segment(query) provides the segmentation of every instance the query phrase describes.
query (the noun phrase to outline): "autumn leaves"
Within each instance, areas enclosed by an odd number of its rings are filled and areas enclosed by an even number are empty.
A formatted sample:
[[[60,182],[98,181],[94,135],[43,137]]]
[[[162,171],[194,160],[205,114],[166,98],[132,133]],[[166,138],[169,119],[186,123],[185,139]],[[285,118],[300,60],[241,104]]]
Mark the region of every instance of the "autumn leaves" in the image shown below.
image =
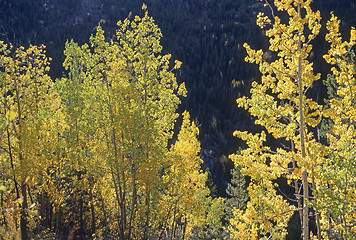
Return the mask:
[[[254,134],[236,131],[235,135],[247,142],[248,148],[230,157],[235,163],[242,166],[242,173],[252,178],[248,189],[250,200],[245,211],[235,210],[235,218],[230,222],[233,239],[284,239],[287,233],[286,229],[289,219],[294,211],[299,213],[301,224],[301,238],[309,239],[310,208],[313,208],[316,228],[314,239],[329,238],[353,239],[355,235],[354,189],[355,175],[350,166],[355,164],[353,156],[355,136],[353,120],[355,116],[354,108],[355,80],[355,58],[352,49],[355,44],[355,29],[351,30],[350,42],[342,42],[337,18],[333,15],[327,25],[326,41],[331,44],[330,51],[323,57],[333,66],[332,70],[334,91],[328,107],[323,107],[313,100],[307,93],[315,81],[320,80],[320,74],[315,74],[312,63],[308,61],[312,48],[312,42],[320,31],[320,12],[313,12],[310,5],[312,1],[293,0],[285,1],[276,0],[273,5],[266,1],[266,5],[273,11],[269,17],[259,14],[257,22],[260,27],[266,29],[266,35],[269,40],[269,51],[274,52],[274,61],[266,62],[263,58],[263,50],[253,50],[248,44],[244,45],[247,51],[246,61],[258,64],[262,79],[252,84],[251,97],[244,97],[237,100],[238,105],[251,113],[256,119],[256,123],[264,127],[265,132]],[[295,190],[295,195],[292,200],[285,197],[285,193],[278,188],[277,180],[285,179]],[[327,118],[330,129],[326,131],[326,142],[322,144],[318,135],[322,118]],[[280,141],[280,147],[274,148],[266,145],[267,134]],[[283,22],[279,16],[285,16]]]
[[[249,199],[245,207],[235,208],[228,226],[222,229],[223,203],[222,199],[212,199],[206,185],[207,175],[201,169],[199,134],[198,128],[189,118],[189,113],[183,112],[179,133],[175,137],[173,130],[179,116],[177,108],[186,92],[184,85],[177,82],[173,71],[182,64],[176,60],[173,65],[170,54],[162,55],[161,32],[144,7],[145,16],[119,22],[116,35],[108,39],[100,25],[87,44],[81,45],[72,41],[66,42],[64,66],[66,72],[63,78],[52,81],[48,75],[49,59],[45,56],[44,47],[14,48],[0,41],[0,83],[1,99],[0,114],[2,123],[0,143],[0,199],[1,221],[0,236],[5,238],[44,239],[50,233],[65,236],[74,231],[83,239],[93,238],[146,239],[183,239],[204,231],[228,232],[233,239],[282,239],[286,237],[288,225],[293,212],[300,217],[303,239],[309,239],[308,223],[312,214],[317,227],[314,238],[329,238],[354,239],[356,234],[355,143],[355,57],[352,50],[356,42],[356,31],[352,28],[349,41],[343,41],[339,32],[340,21],[333,15],[327,25],[326,41],[330,44],[330,49],[324,58],[333,68],[328,81],[330,97],[327,106],[322,106],[307,94],[314,82],[320,80],[320,74],[315,74],[310,58],[313,41],[321,29],[321,13],[312,11],[309,0],[275,0],[273,6],[266,2],[273,11],[269,17],[259,13],[257,23],[267,34],[271,58],[265,61],[262,50],[255,51],[246,43],[247,61],[258,64],[262,79],[252,84],[251,96],[237,99],[239,107],[246,109],[266,131],[255,134],[237,131],[233,134],[245,141],[248,147],[231,157],[243,174],[251,179],[248,189]],[[288,198],[276,183],[282,180],[295,188],[294,195]],[[267,136],[279,140],[280,147],[266,146]],[[324,142],[320,141],[319,134],[322,125]],[[284,17],[279,17],[278,12],[285,12]]]
[[[180,99],[186,92],[184,85],[177,83],[173,70],[179,68],[180,62],[171,67],[170,55],[162,55],[160,42],[161,32],[146,11],[142,18],[137,16],[133,21],[126,20],[118,23],[117,35],[107,42],[100,25],[88,44],[80,45],[72,41],[66,43],[64,64],[66,76],[53,82],[47,74],[49,62],[42,47],[19,48],[13,53],[12,47],[1,43],[1,119],[7,123],[1,142],[1,185],[10,191],[1,197],[1,209],[6,208],[13,199],[22,199],[10,212],[14,215],[3,213],[4,230],[24,239],[33,238],[35,233],[50,231],[64,234],[74,227],[82,239],[97,237],[103,239],[114,235],[120,239],[181,238],[189,236],[192,230],[206,225],[207,210],[212,203],[206,183],[207,175],[201,171],[200,145],[197,139],[198,129],[190,120],[187,112],[183,113],[183,121],[176,142],[170,145],[176,120],[179,116],[176,112]],[[27,209],[31,203],[36,204],[36,212]]]

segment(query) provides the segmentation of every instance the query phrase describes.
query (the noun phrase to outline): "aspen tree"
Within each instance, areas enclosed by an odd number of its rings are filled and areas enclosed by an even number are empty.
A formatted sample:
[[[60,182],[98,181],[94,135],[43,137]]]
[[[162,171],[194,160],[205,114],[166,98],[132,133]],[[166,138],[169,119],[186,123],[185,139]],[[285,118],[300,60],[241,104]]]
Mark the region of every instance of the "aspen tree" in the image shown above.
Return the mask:
[[[324,57],[327,62],[332,65],[332,73],[329,77],[334,87],[334,92],[330,93],[329,107],[324,109],[324,116],[329,119],[329,130],[327,134],[328,143],[327,148],[328,153],[325,163],[318,166],[318,172],[320,172],[320,181],[317,182],[318,189],[317,202],[312,206],[319,210],[322,215],[321,228],[323,237],[331,239],[355,239],[356,235],[356,204],[355,200],[356,196],[356,190],[355,185],[356,177],[354,168],[356,163],[355,160],[355,153],[356,135],[355,126],[356,110],[355,105],[356,83],[355,79],[356,71],[355,55],[353,49],[356,44],[356,32],[355,27],[351,29],[349,41],[343,41],[339,30],[340,26],[340,21],[333,13],[330,19],[327,23],[327,29],[326,40],[330,45],[328,52]]]
[[[64,101],[71,106],[72,122],[77,122],[81,128],[73,132],[80,137],[73,137],[75,149],[86,150],[84,155],[74,149],[77,156],[85,160],[82,165],[95,177],[104,176],[95,180],[102,183],[101,189],[107,189],[103,192],[107,204],[104,208],[108,212],[112,211],[110,206],[115,206],[114,219],[109,225],[113,232],[117,231],[120,239],[146,239],[155,235],[161,225],[162,219],[157,213],[160,208],[162,192],[167,191],[163,183],[164,170],[168,167],[170,162],[168,141],[173,135],[174,122],[179,115],[175,112],[180,101],[178,97],[185,94],[184,84],[178,84],[172,70],[179,68],[180,62],[176,61],[174,66],[170,67],[170,55],[162,55],[160,41],[162,33],[148,13],[144,4],[145,15],[141,18],[137,16],[131,21],[127,19],[118,23],[118,28],[115,38],[109,41],[105,40],[103,29],[99,26],[95,35],[90,38],[90,44],[81,46],[73,42],[66,43],[66,59],[64,64],[70,76],[58,85],[67,86],[73,86],[64,92]],[[99,169],[103,169],[101,173],[94,174]],[[77,111],[79,119],[74,115]],[[77,139],[81,140],[76,144]]]
[[[163,227],[161,231],[161,237],[172,238],[180,237],[181,239],[189,238],[193,229],[204,225],[206,221],[207,210],[210,203],[208,198],[209,194],[209,190],[206,185],[207,177],[207,173],[203,173],[201,168],[202,160],[199,156],[200,148],[200,144],[197,138],[199,130],[195,124],[189,120],[189,112],[183,112],[183,119],[176,143],[171,148],[169,155],[169,159],[167,173],[163,177],[163,182],[167,188],[162,195],[160,202],[160,207],[158,215],[165,220],[162,221]]]
[[[21,209],[15,209],[16,213],[20,213],[20,225],[21,239],[25,240],[30,238],[30,233],[28,228],[29,220],[28,212],[31,206],[35,204],[34,199],[36,186],[43,184],[46,170],[52,157],[53,143],[55,139],[55,116],[56,105],[59,104],[59,100],[51,90],[53,84],[50,78],[47,74],[49,70],[49,60],[45,55],[44,46],[34,46],[30,45],[27,49],[20,47],[11,52],[13,47],[0,42],[0,62],[2,70],[1,75],[1,118],[12,119],[12,123],[11,128],[7,128],[4,134],[4,141],[1,142],[1,161],[9,167],[7,173],[12,182],[11,189],[15,190],[16,195],[15,199],[20,199]]]
[[[64,54],[66,58],[63,64],[64,68],[68,71],[67,77],[57,80],[55,85],[59,95],[62,97],[62,107],[65,117],[66,130],[62,133],[65,140],[63,145],[64,151],[63,156],[65,164],[61,166],[61,179],[67,184],[57,184],[57,191],[63,196],[53,200],[62,206],[62,211],[72,213],[72,220],[79,228],[80,235],[84,238],[88,232],[95,233],[96,226],[95,209],[93,194],[96,190],[97,182],[101,182],[100,175],[96,171],[100,163],[96,162],[94,147],[96,137],[96,127],[95,123],[98,116],[96,111],[95,100],[97,94],[95,86],[92,81],[93,77],[85,70],[93,68],[93,57],[87,44],[80,46],[72,41],[66,42]],[[85,213],[84,208],[90,208],[91,215]],[[62,223],[69,224],[64,219]],[[75,202],[79,204],[73,204]]]
[[[247,211],[235,210],[230,229],[234,239],[256,239],[260,238],[281,239],[286,236],[286,228],[290,217],[293,211],[299,211],[302,223],[302,239],[309,239],[308,217],[309,183],[315,175],[314,167],[323,160],[323,153],[320,146],[314,139],[313,133],[308,130],[317,126],[321,119],[321,107],[312,99],[306,96],[308,89],[320,78],[320,74],[313,74],[313,64],[307,60],[312,49],[311,42],[320,31],[320,12],[313,12],[310,6],[312,0],[275,0],[273,5],[266,1],[267,5],[271,11],[271,16],[266,16],[260,12],[257,18],[257,24],[266,31],[266,35],[269,39],[269,49],[273,56],[272,61],[266,61],[263,57],[263,50],[253,50],[247,43],[243,44],[247,51],[246,61],[258,64],[262,77],[260,81],[252,82],[251,97],[242,97],[237,100],[238,106],[247,109],[252,116],[256,118],[256,124],[263,126],[265,130],[256,134],[237,131],[233,134],[247,142],[248,148],[230,157],[235,163],[242,166],[242,173],[251,177],[251,183],[248,189],[250,200],[247,204]],[[293,183],[295,188],[295,196],[298,202],[297,209],[285,199],[279,190],[276,179],[286,178],[289,183]],[[284,143],[275,149],[265,145],[267,134]],[[288,21],[283,21],[280,13],[286,14]],[[303,204],[301,200],[301,194],[303,198]]]

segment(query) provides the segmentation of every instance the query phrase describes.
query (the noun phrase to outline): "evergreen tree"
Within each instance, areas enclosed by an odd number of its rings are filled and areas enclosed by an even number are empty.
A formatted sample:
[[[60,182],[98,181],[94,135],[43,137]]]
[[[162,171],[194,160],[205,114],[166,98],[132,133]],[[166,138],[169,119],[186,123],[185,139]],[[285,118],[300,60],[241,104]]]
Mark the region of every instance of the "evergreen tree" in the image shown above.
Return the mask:
[[[233,208],[238,208],[236,209],[244,210],[246,207],[246,203],[248,200],[248,196],[246,188],[246,182],[245,177],[241,172],[241,166],[235,165],[233,169],[231,171],[232,178],[231,179],[231,183],[229,183],[226,191],[228,195],[230,198],[227,199],[227,204],[230,209],[231,213]],[[227,215],[231,217],[232,214]]]

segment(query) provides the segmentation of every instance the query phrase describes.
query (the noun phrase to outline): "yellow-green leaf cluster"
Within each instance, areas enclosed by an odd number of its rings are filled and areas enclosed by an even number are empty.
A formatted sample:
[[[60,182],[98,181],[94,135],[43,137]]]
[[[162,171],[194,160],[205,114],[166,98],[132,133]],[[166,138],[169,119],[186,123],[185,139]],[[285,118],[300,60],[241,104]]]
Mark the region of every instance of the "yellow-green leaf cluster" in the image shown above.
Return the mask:
[[[261,13],[257,16],[257,24],[264,29],[269,41],[268,49],[272,56],[271,60],[264,59],[264,50],[254,50],[247,43],[243,44],[247,52],[246,62],[257,64],[262,75],[260,80],[253,82],[250,92],[250,97],[244,97],[237,99],[238,106],[245,109],[256,119],[255,124],[260,125],[266,130],[261,133],[251,133],[236,131],[234,135],[247,142],[247,147],[238,154],[234,154],[230,157],[236,164],[242,166],[241,172],[245,175],[251,177],[252,182],[249,188],[250,201],[248,202],[246,212],[236,209],[235,216],[231,221],[234,227],[231,231],[232,237],[238,239],[256,239],[265,237],[271,239],[281,239],[286,233],[286,227],[294,206],[283,199],[274,184],[276,180],[283,178],[294,184],[296,189],[300,189],[299,182],[302,176],[302,171],[307,171],[310,177],[316,177],[314,170],[316,164],[322,162],[325,152],[321,150],[321,145],[314,140],[314,133],[308,131],[320,123],[322,116],[322,107],[312,99],[306,96],[308,89],[320,78],[320,74],[315,74],[313,70],[313,64],[308,60],[312,49],[311,41],[318,35],[321,26],[320,22],[321,18],[320,12],[311,10],[311,0],[274,0],[274,6],[266,1],[267,5],[271,11],[269,17]],[[266,137],[268,136],[282,143],[279,147],[273,149],[266,145]],[[278,16],[282,12],[287,15],[287,19]],[[276,220],[268,222],[276,215]],[[263,200],[271,198],[270,202]]]
[[[325,39],[330,45],[328,52],[324,57],[327,62],[332,65],[332,75],[328,76],[334,83],[336,87],[334,96],[329,102],[329,106],[324,109],[324,117],[329,119],[330,129],[327,133],[328,144],[326,148],[328,152],[325,163],[319,165],[318,169],[321,180],[319,184],[318,199],[315,206],[321,213],[323,217],[321,226],[325,236],[328,235],[336,238],[351,239],[356,237],[355,225],[356,227],[355,196],[356,190],[354,184],[356,177],[354,169],[355,163],[354,157],[356,140],[355,121],[355,95],[356,91],[355,80],[355,56],[352,50],[355,45],[356,33],[352,27],[349,41],[343,41],[340,32],[340,21],[333,13],[330,19],[327,23],[327,33]]]

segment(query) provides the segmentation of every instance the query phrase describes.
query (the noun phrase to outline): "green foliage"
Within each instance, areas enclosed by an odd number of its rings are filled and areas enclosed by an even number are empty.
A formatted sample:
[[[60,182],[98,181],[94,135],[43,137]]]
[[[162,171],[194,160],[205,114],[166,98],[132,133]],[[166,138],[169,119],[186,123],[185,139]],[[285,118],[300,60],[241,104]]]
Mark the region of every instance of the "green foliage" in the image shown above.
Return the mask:
[[[223,220],[225,216],[224,208],[225,204],[221,198],[217,198],[213,200],[208,213],[207,217],[208,231],[211,231],[213,236],[220,236],[222,235],[223,225]]]
[[[248,200],[248,196],[246,188],[246,182],[245,177],[241,172],[241,167],[236,165],[235,165],[233,169],[231,171],[232,178],[231,179],[231,183],[229,183],[226,191],[229,197],[226,201],[227,203],[227,211],[228,213],[227,216],[229,220],[232,216],[233,209],[236,208],[242,210],[246,209],[246,204]]]
[[[188,238],[192,240],[207,239],[228,239],[228,234],[225,230],[224,226],[225,222],[224,220],[225,216],[225,203],[223,199],[221,198],[213,198],[215,199],[210,199],[209,204],[209,210],[207,216],[206,223],[203,227],[193,229],[193,234]]]
[[[214,183],[212,174],[209,168],[206,168],[205,171],[207,174],[207,186],[210,190],[210,195],[214,198],[216,198],[218,195],[218,191],[216,185]]]

